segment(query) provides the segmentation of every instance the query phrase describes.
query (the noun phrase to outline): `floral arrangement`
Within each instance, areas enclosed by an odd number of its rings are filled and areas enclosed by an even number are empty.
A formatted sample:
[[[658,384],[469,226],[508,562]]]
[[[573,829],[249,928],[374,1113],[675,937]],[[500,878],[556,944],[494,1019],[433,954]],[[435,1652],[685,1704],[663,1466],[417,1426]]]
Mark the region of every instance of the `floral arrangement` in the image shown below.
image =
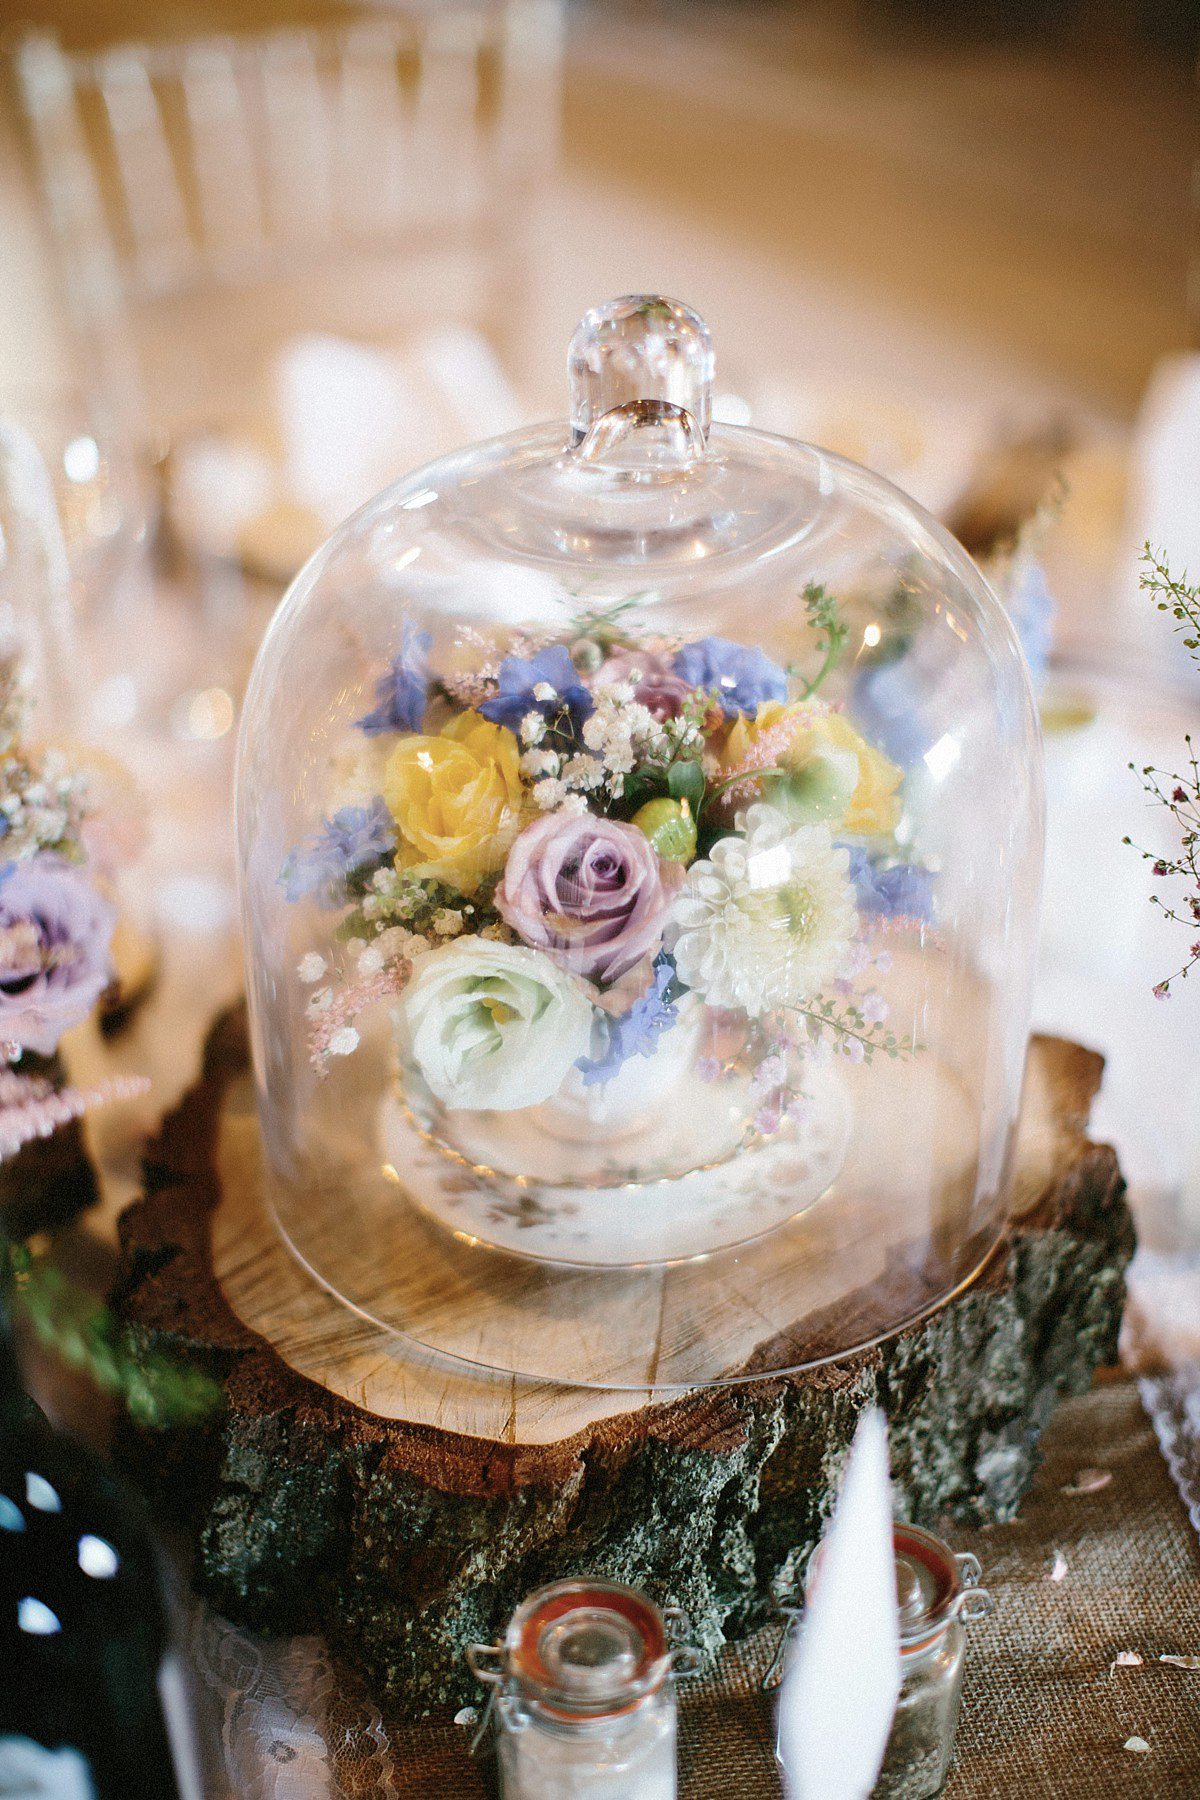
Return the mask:
[[[849,637],[832,597],[814,585],[803,596],[819,660],[813,674],[775,663],[763,649],[712,636],[693,640],[650,634],[627,623],[628,605],[581,617],[560,634],[459,635],[443,669],[430,668],[431,637],[406,620],[399,653],[378,683],[373,708],[357,721],[363,749],[330,817],[289,855],[280,876],[289,899],[341,914],[334,929],[299,959],[314,1067],[322,1074],[359,1047],[358,1014],[387,999],[402,1056],[444,1108],[507,1110],[540,1104],[565,1088],[599,1089],[659,1049],[684,1016],[706,1009],[701,1079],[716,1079],[734,1062],[751,1077],[755,1130],[768,1135],[803,1104],[787,1071],[793,1055],[841,1056],[860,1063],[910,1050],[887,1026],[888,1005],[874,982],[891,960],[873,941],[881,926],[932,917],[932,874],[902,858],[894,833],[902,812],[902,774],[821,692]]]
[[[1183,897],[1172,904],[1152,894],[1151,901],[1171,922],[1182,926],[1190,933],[1200,928],[1200,763],[1189,733],[1185,738],[1187,769],[1183,774],[1149,766],[1138,770],[1131,764],[1151,802],[1166,809],[1179,829],[1180,847],[1176,854],[1161,857],[1143,849],[1142,858],[1152,862],[1155,877],[1182,880],[1185,886]],[[1144,545],[1141,587],[1153,597],[1159,610],[1170,613],[1192,658],[1200,665],[1200,587],[1188,585],[1186,578],[1174,579],[1161,555]],[[1160,999],[1168,998],[1173,981],[1185,978],[1200,961],[1200,936],[1189,944],[1187,958],[1175,973],[1156,984],[1152,992]]]
[[[140,1076],[117,1077],[89,1089],[62,1083],[52,1058],[64,1033],[88,1016],[112,980],[109,954],[117,911],[96,883],[128,844],[131,823],[118,817],[101,818],[93,805],[88,776],[54,748],[34,749],[24,739],[26,700],[22,671],[15,659],[0,657],[0,1042],[8,1067],[0,1067],[0,1162],[7,1162],[34,1140],[44,1139],[97,1106],[144,1093],[150,1084]],[[17,1306],[39,1341],[106,1393],[120,1397],[133,1417],[145,1424],[186,1423],[206,1415],[220,1402],[220,1389],[204,1374],[133,1344],[109,1311],[52,1264],[47,1243],[37,1249],[8,1237],[6,1220],[0,1216],[0,1294],[10,1285]]]
[[[25,699],[18,663],[4,659],[0,663],[0,1046],[6,1063],[25,1066],[0,1070],[0,1159],[12,1156],[30,1139],[49,1136],[60,1125],[103,1102],[142,1091],[146,1083],[124,1078],[87,1092],[58,1084],[39,1066],[29,1069],[26,1059],[52,1057],[64,1032],[87,1017],[111,981],[110,948],[116,917],[115,909],[89,876],[87,838],[91,824],[86,777],[55,749],[35,750],[23,742]]]

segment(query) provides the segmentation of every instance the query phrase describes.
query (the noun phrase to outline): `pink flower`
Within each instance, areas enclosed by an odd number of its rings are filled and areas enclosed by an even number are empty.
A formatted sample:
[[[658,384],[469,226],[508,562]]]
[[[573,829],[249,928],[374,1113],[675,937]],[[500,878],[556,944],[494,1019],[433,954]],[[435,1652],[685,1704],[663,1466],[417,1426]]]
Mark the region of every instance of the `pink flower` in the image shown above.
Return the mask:
[[[646,707],[656,721],[660,722],[680,716],[683,704],[693,691],[693,685],[674,672],[669,658],[662,655],[625,649],[616,651],[602,666],[593,685],[602,688],[628,679],[633,670],[640,671],[640,678],[634,688],[634,698],[637,703]]]
[[[642,832],[632,825],[592,815],[547,814],[522,831],[513,845],[493,902],[506,921],[530,947],[541,950],[568,971],[610,983],[626,972],[659,943],[666,912],[684,875],[683,865],[661,862]]]

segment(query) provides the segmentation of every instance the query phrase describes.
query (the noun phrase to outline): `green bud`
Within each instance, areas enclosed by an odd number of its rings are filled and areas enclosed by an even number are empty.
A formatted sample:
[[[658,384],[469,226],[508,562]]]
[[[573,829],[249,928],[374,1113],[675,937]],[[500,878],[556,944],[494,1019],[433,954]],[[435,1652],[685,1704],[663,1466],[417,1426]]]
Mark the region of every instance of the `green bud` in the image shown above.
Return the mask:
[[[696,826],[688,800],[659,797],[646,803],[634,814],[632,822],[646,837],[659,856],[667,860],[688,864],[695,855],[697,836]]]
[[[835,826],[846,815],[858,781],[858,761],[853,752],[830,748],[817,753],[783,775],[773,776],[763,781],[765,797],[795,822],[804,824],[825,823]]]

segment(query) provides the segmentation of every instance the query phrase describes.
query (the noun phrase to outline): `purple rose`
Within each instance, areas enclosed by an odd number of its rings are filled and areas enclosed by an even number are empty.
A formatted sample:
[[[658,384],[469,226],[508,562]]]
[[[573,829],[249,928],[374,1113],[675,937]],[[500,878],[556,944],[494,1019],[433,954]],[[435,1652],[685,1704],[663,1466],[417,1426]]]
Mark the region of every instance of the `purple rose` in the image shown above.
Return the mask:
[[[523,830],[512,847],[493,901],[504,919],[528,945],[541,950],[566,969],[607,983],[618,979],[659,943],[667,909],[684,876],[682,864],[662,864],[646,837],[635,826],[592,815],[548,814]]]
[[[594,682],[597,687],[607,686],[619,681],[627,681],[632,670],[638,670],[641,674],[634,691],[634,700],[646,708],[658,722],[679,717],[684,703],[694,690],[691,684],[674,672],[668,659],[661,655],[622,649],[614,653],[602,666]]]
[[[110,980],[109,947],[115,923],[115,908],[97,892],[83,871],[51,855],[41,854],[17,863],[0,887],[0,1040],[43,1055],[53,1054],[63,1033],[87,1016]]]

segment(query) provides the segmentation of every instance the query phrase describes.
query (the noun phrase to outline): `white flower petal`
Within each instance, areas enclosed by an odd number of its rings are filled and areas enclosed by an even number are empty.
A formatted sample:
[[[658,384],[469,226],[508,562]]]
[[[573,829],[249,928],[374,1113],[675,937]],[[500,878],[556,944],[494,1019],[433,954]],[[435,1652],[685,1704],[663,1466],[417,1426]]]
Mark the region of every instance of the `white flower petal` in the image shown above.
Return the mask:
[[[738,816],[747,837],[719,839],[708,860],[693,864],[674,906],[664,941],[673,951],[680,977],[716,1007],[741,1008],[754,1017],[774,1008],[801,1005],[842,971],[858,917],[846,874],[847,854],[833,849],[826,826],[795,827],[778,809],[759,803]]]
[[[577,1059],[589,1051],[594,1007],[581,986],[542,953],[526,947],[470,936],[424,955],[393,1012],[402,1052],[414,1060],[432,1093],[449,1109],[512,1110],[541,1103],[556,1093]]]

